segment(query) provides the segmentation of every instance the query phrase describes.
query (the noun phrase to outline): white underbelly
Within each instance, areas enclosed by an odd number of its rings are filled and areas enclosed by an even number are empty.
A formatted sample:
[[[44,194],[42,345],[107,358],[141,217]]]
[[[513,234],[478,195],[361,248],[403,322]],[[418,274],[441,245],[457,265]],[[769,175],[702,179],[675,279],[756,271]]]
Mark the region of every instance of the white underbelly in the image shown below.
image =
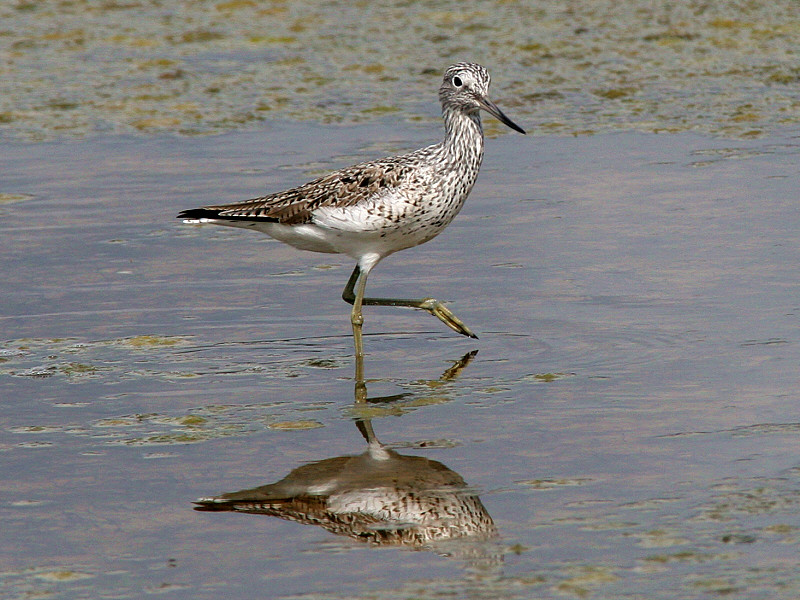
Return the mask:
[[[323,207],[316,209],[311,222],[300,224],[284,224],[260,221],[230,221],[210,219],[204,221],[216,224],[258,231],[266,234],[277,240],[302,250],[326,253],[340,253],[358,259],[366,255],[386,256],[394,252],[424,243],[439,234],[452,220],[460,209],[460,205],[451,206],[447,211],[420,209],[417,205],[399,203],[394,205],[394,212],[382,210],[380,206]]]

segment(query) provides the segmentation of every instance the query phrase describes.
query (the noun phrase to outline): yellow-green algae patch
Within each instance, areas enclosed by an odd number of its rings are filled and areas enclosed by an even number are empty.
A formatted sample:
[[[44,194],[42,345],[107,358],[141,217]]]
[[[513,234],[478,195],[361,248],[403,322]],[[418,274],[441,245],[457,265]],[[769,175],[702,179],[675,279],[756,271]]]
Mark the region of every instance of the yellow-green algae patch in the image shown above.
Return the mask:
[[[36,573],[35,577],[42,580],[56,582],[70,582],[94,577],[94,575],[88,573],[70,570],[58,570],[44,571]]]
[[[800,121],[800,102],[793,88],[798,81],[797,50],[800,45],[800,16],[793,0],[731,4],[724,2],[655,4],[646,2],[529,3],[474,0],[466,11],[463,1],[443,0],[434,4],[401,2],[361,3],[256,2],[252,0],[188,0],[166,18],[161,3],[72,1],[56,3],[34,2],[0,4],[0,51],[5,56],[0,72],[0,135],[32,140],[109,133],[152,133],[209,134],[255,126],[269,110],[270,118],[333,123],[353,123],[390,118],[437,120],[436,91],[443,68],[458,59],[475,58],[492,69],[498,103],[530,130],[570,135],[629,129],[653,131],[702,131],[745,138],[761,136],[777,126]],[[487,119],[489,135],[503,131]],[[740,105],[751,105],[748,111],[736,113]]]
[[[305,430],[319,428],[325,426],[321,423],[313,420],[298,420],[294,421],[277,421],[269,424],[268,428],[272,429],[288,431],[297,430]]]
[[[589,478],[554,478],[550,479],[542,479],[520,480],[515,483],[538,490],[550,490],[565,486],[569,487],[585,485],[592,482],[593,480]]]
[[[581,598],[589,596],[593,589],[604,584],[612,583],[620,579],[617,575],[607,567],[590,565],[572,567],[568,569],[569,576],[557,585],[556,589],[559,593],[571,595]]]
[[[121,343],[137,348],[159,347],[170,346],[174,346],[185,342],[184,338],[173,336],[172,337],[153,335],[141,335],[121,340]]]
[[[535,383],[549,383],[563,379],[571,376],[573,374],[567,373],[537,373],[528,375],[523,378],[523,381]]]
[[[34,197],[27,194],[0,193],[0,206],[3,205],[12,204],[28,200]],[[2,121],[2,116],[0,113],[0,124]]]

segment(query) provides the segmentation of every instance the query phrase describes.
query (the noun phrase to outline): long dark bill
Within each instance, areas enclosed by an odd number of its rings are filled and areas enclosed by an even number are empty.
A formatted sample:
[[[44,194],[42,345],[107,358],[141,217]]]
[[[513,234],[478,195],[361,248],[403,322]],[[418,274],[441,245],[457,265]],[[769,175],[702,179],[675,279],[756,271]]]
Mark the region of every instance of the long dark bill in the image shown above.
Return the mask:
[[[527,133],[523,129],[512,121],[487,97],[479,97],[478,102],[484,110],[509,127],[523,134]]]

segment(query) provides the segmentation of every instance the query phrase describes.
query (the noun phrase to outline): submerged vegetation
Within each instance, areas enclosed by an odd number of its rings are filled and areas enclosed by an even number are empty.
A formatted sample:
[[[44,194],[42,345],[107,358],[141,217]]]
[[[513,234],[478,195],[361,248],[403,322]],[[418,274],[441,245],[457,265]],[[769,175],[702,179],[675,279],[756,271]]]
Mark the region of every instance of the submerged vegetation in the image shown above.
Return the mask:
[[[592,2],[570,4],[479,0],[466,7],[460,2],[317,3],[192,0],[177,4],[75,0],[68,2],[15,2],[0,7],[0,49],[5,57],[0,72],[0,135],[33,140],[101,133],[150,133],[207,134],[251,127],[267,119],[309,120],[324,123],[357,123],[399,114],[408,119],[438,119],[437,105],[431,94],[444,67],[457,60],[472,59],[490,67],[503,91],[502,104],[546,133],[574,135],[616,130],[671,131],[698,130],[731,137],[756,137],[779,125],[798,122],[800,100],[794,92],[800,77],[796,51],[800,44],[800,22],[795,3],[786,0],[770,3],[689,2],[674,4]]]

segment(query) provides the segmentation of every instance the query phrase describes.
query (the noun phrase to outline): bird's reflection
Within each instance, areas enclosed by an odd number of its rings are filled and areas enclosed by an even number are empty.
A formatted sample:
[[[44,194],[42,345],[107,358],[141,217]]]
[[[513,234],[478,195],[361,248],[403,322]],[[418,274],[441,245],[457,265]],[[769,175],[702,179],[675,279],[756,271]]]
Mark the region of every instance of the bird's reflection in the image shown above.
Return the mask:
[[[418,548],[431,548],[452,540],[488,540],[497,536],[495,525],[475,491],[469,488],[461,476],[439,462],[418,456],[403,455],[383,445],[375,436],[370,419],[362,418],[355,422],[367,443],[367,450],[359,455],[330,458],[298,467],[278,482],[250,489],[197,500],[195,509],[206,511],[229,511],[269,515],[306,524],[317,525],[333,533],[380,545],[403,545]],[[367,398],[362,365],[356,365],[355,404],[391,402],[393,398]],[[466,355],[439,377],[439,381],[452,380],[467,366],[477,352]]]

